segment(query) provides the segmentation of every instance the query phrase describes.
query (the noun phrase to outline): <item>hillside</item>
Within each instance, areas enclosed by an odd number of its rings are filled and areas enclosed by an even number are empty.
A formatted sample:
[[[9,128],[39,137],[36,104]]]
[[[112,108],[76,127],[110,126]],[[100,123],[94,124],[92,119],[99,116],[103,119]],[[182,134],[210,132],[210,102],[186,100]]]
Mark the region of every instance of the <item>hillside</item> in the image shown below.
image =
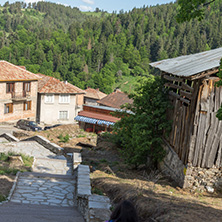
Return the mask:
[[[194,21],[178,24],[175,19],[177,5],[172,3],[153,7],[146,7],[116,14],[100,13],[83,13],[76,8],[67,7],[53,3],[45,2],[41,2],[30,4],[22,3],[6,4],[0,8],[1,12],[0,17],[0,58],[18,65],[22,65],[34,73],[38,72],[68,81],[83,89],[87,87],[98,88],[105,93],[109,93],[117,86],[124,86],[125,80],[148,75],[150,71],[149,62],[181,55],[189,54],[220,47],[222,44],[222,24],[221,20],[222,6],[222,2],[217,1],[207,8],[206,19],[200,22]],[[122,90],[129,90],[134,87],[129,85]]]

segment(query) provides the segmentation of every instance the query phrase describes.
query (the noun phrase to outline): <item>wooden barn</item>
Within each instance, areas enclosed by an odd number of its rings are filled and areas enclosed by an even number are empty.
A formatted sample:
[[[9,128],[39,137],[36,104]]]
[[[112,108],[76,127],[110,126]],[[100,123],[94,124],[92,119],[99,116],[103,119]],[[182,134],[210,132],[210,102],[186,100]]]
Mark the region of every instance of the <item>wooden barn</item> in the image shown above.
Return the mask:
[[[221,183],[222,153],[222,122],[217,119],[216,114],[219,108],[222,104],[222,87],[217,87],[215,83],[220,79],[217,76],[222,55],[222,48],[218,48],[210,51],[168,59],[156,62],[150,64],[151,66],[159,69],[163,78],[166,79],[165,87],[170,88],[169,95],[170,100],[174,108],[170,112],[169,118],[172,120],[172,130],[169,137],[164,138],[168,148],[165,164],[173,174],[174,179],[178,181],[183,187],[192,187],[195,183],[198,188],[205,188],[208,186],[217,186]],[[179,158],[179,161],[175,160]]]

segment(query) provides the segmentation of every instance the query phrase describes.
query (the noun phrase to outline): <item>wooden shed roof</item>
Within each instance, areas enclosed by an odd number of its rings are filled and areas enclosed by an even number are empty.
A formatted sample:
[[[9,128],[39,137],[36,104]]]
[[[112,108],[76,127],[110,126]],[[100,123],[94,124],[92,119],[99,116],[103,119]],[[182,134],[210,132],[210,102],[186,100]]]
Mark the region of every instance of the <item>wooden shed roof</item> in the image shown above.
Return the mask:
[[[189,55],[182,56],[170,59],[167,59],[151,63],[149,64],[153,67],[157,68],[166,73],[176,75],[176,76],[188,78],[195,75],[204,73],[205,72],[210,71],[210,75],[218,71],[218,67],[220,66],[220,60],[222,57],[222,47],[220,48],[219,48],[203,52]]]

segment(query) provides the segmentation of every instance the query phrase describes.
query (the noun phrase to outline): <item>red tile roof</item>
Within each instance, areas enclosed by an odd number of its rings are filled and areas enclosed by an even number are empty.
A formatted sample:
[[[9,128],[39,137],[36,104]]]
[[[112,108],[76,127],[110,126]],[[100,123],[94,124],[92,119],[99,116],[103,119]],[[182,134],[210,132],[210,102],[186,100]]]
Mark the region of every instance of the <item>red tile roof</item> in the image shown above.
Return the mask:
[[[38,73],[40,74],[36,74],[41,78],[38,83],[38,92],[41,93],[60,93],[77,94],[84,94],[85,92],[85,91],[69,83],[65,83],[53,77],[48,76]]]
[[[96,119],[103,120],[111,122],[115,122],[114,123],[120,120],[121,119],[113,116],[103,114],[97,113],[86,111],[81,111],[77,114],[80,116],[82,116]]]
[[[0,60],[0,81],[23,81],[38,80],[39,78],[37,75],[26,70],[25,69],[15,65],[3,60]]]
[[[91,98],[94,99],[99,100],[105,97],[106,96],[108,95],[102,92],[98,90],[100,89],[94,89],[89,87],[89,89],[88,87],[85,91],[86,93],[85,97]]]
[[[120,108],[122,105],[127,103],[132,104],[133,102],[133,100],[128,97],[128,95],[120,91],[115,91],[117,92],[114,92],[110,94],[102,99],[96,102],[98,103],[105,106],[116,108]]]

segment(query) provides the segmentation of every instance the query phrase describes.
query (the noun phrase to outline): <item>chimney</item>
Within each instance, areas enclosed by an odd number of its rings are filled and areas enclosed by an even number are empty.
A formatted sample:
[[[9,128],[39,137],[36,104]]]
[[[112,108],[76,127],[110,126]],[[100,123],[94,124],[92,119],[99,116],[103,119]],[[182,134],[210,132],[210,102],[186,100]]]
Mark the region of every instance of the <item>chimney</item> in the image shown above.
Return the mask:
[[[64,82],[66,85],[68,83],[66,79]]]

